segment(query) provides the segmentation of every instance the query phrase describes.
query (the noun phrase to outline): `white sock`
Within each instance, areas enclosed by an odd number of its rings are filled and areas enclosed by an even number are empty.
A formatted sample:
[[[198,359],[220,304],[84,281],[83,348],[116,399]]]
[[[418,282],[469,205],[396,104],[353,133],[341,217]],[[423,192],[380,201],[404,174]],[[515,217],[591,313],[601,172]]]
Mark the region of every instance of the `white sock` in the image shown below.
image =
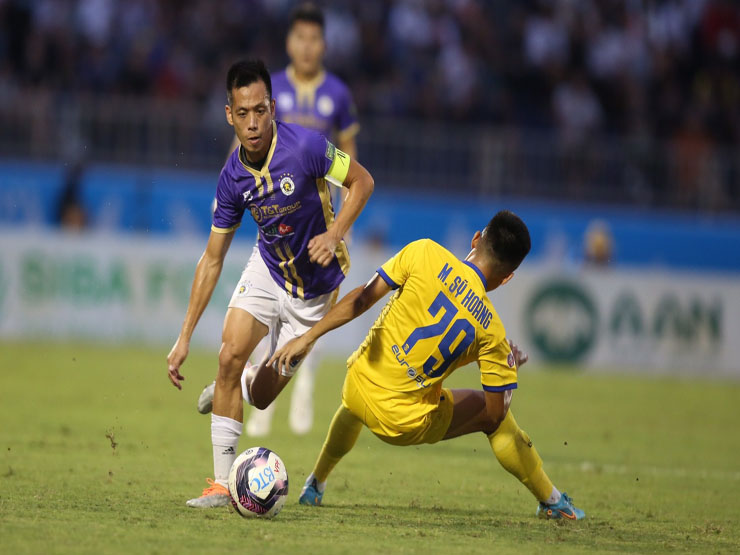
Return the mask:
[[[217,483],[228,488],[228,476],[232,465],[237,455],[236,451],[241,433],[242,429],[242,423],[227,417],[219,416],[211,413],[211,431],[213,450],[214,472],[214,478]]]
[[[322,482],[317,482],[317,488],[319,492],[319,493],[323,493],[325,489],[326,485],[326,481]],[[312,472],[307,478],[305,484],[306,485],[310,485],[311,483],[315,478],[314,474]]]
[[[553,488],[552,492],[550,496],[545,502],[545,504],[550,505],[555,504],[559,502],[561,498],[561,494],[557,488],[553,486]]]

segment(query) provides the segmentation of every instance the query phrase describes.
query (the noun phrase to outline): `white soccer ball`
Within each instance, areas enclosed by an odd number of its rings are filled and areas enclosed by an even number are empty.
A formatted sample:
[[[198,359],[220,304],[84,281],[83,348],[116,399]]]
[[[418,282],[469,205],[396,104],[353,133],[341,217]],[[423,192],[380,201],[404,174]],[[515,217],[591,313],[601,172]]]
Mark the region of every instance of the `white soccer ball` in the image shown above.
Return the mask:
[[[249,517],[253,516],[271,518],[279,513],[287,499],[288,489],[288,475],[284,463],[276,453],[264,447],[252,447],[240,454],[235,460],[229,472],[228,488],[233,506],[242,517]]]

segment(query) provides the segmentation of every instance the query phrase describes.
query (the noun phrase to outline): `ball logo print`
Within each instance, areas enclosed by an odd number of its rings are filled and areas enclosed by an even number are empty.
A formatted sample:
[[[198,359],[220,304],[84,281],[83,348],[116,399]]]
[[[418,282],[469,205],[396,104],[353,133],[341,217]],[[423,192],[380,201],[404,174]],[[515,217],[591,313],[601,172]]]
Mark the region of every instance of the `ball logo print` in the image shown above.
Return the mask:
[[[228,488],[233,506],[240,515],[244,517],[256,516],[270,518],[278,514],[286,501],[288,492],[288,475],[284,464],[277,454],[264,447],[252,447],[237,457],[229,472]]]

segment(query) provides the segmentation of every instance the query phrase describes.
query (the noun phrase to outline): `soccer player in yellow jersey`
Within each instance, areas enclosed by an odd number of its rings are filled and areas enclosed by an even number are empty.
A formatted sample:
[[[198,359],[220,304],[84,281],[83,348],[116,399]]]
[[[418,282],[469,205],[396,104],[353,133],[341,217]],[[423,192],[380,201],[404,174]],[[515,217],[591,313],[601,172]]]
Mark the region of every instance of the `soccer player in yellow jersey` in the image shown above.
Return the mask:
[[[498,461],[533,493],[539,502],[537,514],[545,518],[581,519],[586,515],[574,506],[567,495],[558,491],[543,470],[542,461],[526,433],[519,428],[509,408],[517,380],[517,365],[526,362],[526,356],[507,340],[504,327],[486,293],[508,282],[530,249],[529,231],[521,218],[506,210],[497,213],[483,231],[474,233],[471,252],[462,262],[440,245],[426,238],[409,244],[382,266],[368,283],[350,292],[305,334],[292,340],[274,354],[267,364],[277,364],[278,371],[298,362],[319,337],[359,316],[392,290],[396,290],[357,351],[350,357],[340,405],[332,421],[324,446],[300,496],[301,504],[320,505],[327,478],[336,464],[354,445],[363,425],[385,442],[396,445],[432,443],[476,432],[484,432]],[[444,389],[442,381],[456,369],[476,360],[481,373],[481,390]]]

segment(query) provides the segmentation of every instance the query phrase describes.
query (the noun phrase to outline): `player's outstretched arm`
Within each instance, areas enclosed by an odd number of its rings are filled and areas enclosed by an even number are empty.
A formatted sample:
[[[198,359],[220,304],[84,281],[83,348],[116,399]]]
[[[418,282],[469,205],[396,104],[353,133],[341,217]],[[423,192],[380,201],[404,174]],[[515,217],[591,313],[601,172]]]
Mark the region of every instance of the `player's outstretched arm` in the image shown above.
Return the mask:
[[[309,241],[308,250],[310,261],[327,267],[335,256],[335,249],[361,212],[374,189],[374,180],[368,171],[361,164],[350,158],[350,164],[343,185],[348,191],[341,209],[335,221],[326,232],[314,237]]]
[[[275,352],[268,362],[269,367],[277,362],[276,369],[287,371],[292,362],[302,359],[312,344],[319,338],[328,332],[349,322],[358,317],[391,291],[390,286],[376,273],[373,278],[364,286],[357,287],[346,295],[320,320],[305,334],[292,340]]]
[[[218,281],[225,257],[234,235],[234,231],[226,233],[219,233],[211,231],[206,248],[197,265],[193,282],[188,306],[181,331],[167,358],[168,366],[168,377],[175,387],[182,389],[180,382],[185,379],[178,370],[188,355],[190,341],[196,325],[207,305]]]

